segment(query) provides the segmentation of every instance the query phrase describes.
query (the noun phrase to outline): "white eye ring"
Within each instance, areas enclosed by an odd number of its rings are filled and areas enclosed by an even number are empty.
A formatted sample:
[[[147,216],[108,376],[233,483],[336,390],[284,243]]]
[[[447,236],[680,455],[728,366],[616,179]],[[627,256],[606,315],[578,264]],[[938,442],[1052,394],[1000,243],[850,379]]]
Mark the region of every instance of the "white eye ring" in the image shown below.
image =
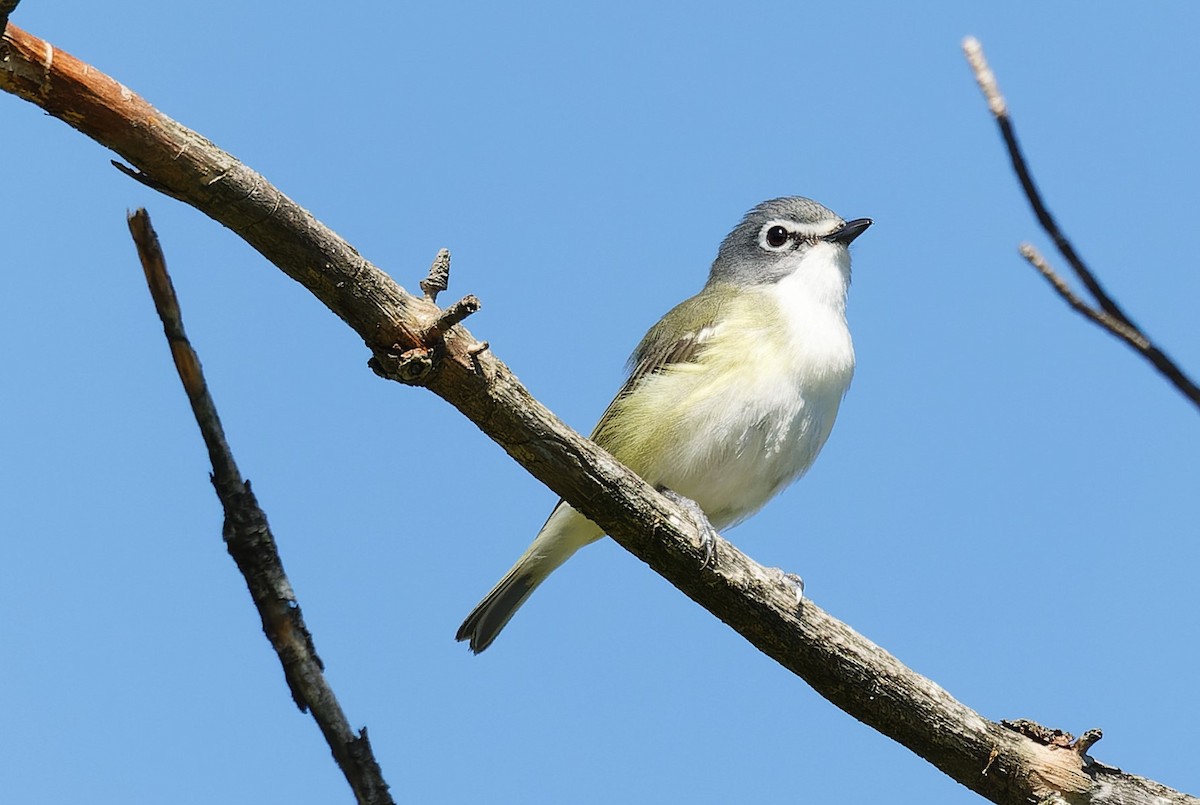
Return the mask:
[[[792,242],[794,235],[788,228],[777,222],[772,222],[764,226],[760,234],[760,245],[765,249],[771,251],[784,251]]]

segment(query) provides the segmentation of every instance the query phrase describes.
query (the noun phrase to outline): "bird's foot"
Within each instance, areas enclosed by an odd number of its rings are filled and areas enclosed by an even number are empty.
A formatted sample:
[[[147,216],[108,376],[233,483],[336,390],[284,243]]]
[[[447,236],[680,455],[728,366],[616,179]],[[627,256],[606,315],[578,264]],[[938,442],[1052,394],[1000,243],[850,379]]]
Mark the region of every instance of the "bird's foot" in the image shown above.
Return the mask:
[[[716,549],[718,533],[698,503],[691,499],[679,494],[668,488],[659,487],[660,493],[687,511],[699,533],[704,554],[702,569],[707,568],[716,561]]]

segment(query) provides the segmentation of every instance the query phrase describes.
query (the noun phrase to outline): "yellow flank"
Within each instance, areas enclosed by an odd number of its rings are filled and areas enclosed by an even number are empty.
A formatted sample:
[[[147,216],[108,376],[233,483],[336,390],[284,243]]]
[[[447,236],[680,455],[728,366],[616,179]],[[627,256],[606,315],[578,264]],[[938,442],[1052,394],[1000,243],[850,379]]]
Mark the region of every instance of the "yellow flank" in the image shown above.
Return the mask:
[[[749,516],[810,466],[828,436],[853,369],[853,352],[840,310],[809,303],[785,281],[773,287],[749,289],[721,300],[719,324],[712,325],[711,300],[693,298],[701,309],[691,309],[688,301],[671,313],[692,324],[688,331],[703,333],[698,349],[687,359],[643,375],[613,403],[592,438],[652,485],[665,487],[698,503],[716,528],[725,528]]]

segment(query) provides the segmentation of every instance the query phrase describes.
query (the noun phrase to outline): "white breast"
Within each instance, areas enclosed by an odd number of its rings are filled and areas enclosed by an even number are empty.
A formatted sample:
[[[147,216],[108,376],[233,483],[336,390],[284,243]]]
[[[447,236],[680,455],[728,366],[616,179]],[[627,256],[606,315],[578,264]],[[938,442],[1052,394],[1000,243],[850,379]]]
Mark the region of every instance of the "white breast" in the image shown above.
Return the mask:
[[[687,364],[655,381],[676,387],[659,397],[675,398],[679,425],[651,483],[664,485],[700,504],[717,528],[727,527],[750,515],[810,467],[828,437],[854,370],[854,352],[844,313],[849,270],[847,250],[830,244],[818,244],[807,253],[801,267],[780,282],[751,289],[722,313],[724,323],[714,328],[706,347],[703,365]]]

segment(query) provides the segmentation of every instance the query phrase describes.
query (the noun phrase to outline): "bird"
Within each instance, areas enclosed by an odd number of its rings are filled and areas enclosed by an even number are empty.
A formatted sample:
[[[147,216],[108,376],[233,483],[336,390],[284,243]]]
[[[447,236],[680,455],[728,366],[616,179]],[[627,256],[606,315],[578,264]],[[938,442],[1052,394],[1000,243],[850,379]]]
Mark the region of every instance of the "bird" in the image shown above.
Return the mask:
[[[846,221],[821,204],[802,196],[769,199],[752,208],[721,242],[702,290],[673,308],[647,332],[630,357],[628,377],[593,431],[591,439],[657,489],[702,515],[710,535],[742,522],[809,469],[829,436],[855,368],[855,355],[845,313],[851,274],[849,245],[873,223],[868,217]],[[533,591],[580,548],[605,536],[603,530],[561,499],[527,550],[466,618],[455,636],[477,654],[487,649]]]

